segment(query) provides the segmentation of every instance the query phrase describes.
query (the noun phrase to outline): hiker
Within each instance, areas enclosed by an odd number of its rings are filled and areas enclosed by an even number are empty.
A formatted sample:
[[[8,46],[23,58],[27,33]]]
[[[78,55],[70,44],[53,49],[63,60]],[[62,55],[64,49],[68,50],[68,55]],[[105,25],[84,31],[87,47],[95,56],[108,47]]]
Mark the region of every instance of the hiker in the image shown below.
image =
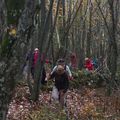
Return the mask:
[[[31,73],[34,80],[35,65],[36,66],[39,55],[39,49],[37,48],[35,48],[32,56],[32,60]],[[47,82],[46,80],[45,82],[46,74],[45,67],[43,65],[42,73],[42,77],[41,84],[45,85]],[[41,55],[41,62],[43,62],[43,55]]]
[[[27,79],[29,70],[29,61],[31,57],[31,55],[32,55],[30,50],[26,53],[25,57],[25,61],[22,68],[24,78]]]
[[[75,53],[72,53],[70,57],[70,66],[73,70],[77,68],[77,58]]]
[[[32,59],[31,72],[33,79],[34,79],[35,66],[37,62],[39,53],[39,49],[37,48],[35,48],[33,54],[32,55]]]
[[[68,77],[71,81],[73,79],[72,74],[68,65],[66,65],[64,59],[59,59],[57,62],[57,64],[53,69],[51,73],[51,74],[55,71],[56,71],[58,65],[64,66],[63,67],[68,75]]]
[[[85,65],[84,65],[86,70],[88,71],[92,71],[94,69],[92,61],[90,58],[85,58]]]
[[[52,64],[51,59],[50,58],[46,58],[45,61],[45,66],[48,68],[50,68]]]
[[[98,67],[98,59],[94,57],[92,60],[92,62],[94,69],[97,69]]]
[[[63,66],[62,65],[58,65],[56,68],[56,70],[52,72],[53,73],[49,75],[51,76],[48,76],[47,80],[50,79],[56,78],[55,79],[55,86],[58,91],[59,101],[62,107],[64,107],[64,101],[65,95],[67,91],[69,86],[69,82],[68,75]]]
[[[9,42],[8,43],[7,48],[10,55],[10,56],[14,56],[13,55],[11,51],[12,48],[15,43],[15,42],[17,39],[16,32],[16,28],[13,26],[11,26],[11,27],[7,29],[8,37]]]

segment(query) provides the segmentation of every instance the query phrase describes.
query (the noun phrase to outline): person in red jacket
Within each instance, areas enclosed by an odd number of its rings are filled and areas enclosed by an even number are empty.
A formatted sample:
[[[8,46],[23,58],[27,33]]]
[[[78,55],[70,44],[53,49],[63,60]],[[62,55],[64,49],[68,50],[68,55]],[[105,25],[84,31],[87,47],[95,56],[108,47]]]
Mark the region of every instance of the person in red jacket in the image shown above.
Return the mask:
[[[39,55],[39,49],[37,48],[35,48],[32,56],[32,62],[31,73],[34,80],[34,75],[35,69]],[[41,84],[45,85],[47,82],[46,80],[45,82],[46,74],[45,67],[43,65],[42,73],[42,77]],[[44,55],[42,53],[41,60],[42,62],[43,60]]]
[[[39,54],[39,50],[40,49],[36,48],[35,47],[34,51],[33,55],[34,53],[33,60],[33,66],[35,66],[37,62]]]
[[[88,58],[85,58],[85,66],[86,70],[91,71],[92,71],[94,67],[92,63],[92,60]]]

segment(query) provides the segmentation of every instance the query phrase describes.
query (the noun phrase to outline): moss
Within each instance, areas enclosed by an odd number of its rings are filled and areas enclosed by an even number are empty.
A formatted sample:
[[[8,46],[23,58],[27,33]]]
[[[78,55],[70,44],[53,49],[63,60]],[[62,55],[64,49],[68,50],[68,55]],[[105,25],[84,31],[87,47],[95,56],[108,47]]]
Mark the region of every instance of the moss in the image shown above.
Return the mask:
[[[7,32],[4,38],[4,40],[2,40],[0,51],[1,56],[5,56],[8,51],[8,46],[9,42],[8,35]]]
[[[10,24],[17,24],[18,22],[18,20],[24,7],[25,1],[26,0],[8,0],[7,2],[6,0],[7,10],[7,22],[8,26]]]

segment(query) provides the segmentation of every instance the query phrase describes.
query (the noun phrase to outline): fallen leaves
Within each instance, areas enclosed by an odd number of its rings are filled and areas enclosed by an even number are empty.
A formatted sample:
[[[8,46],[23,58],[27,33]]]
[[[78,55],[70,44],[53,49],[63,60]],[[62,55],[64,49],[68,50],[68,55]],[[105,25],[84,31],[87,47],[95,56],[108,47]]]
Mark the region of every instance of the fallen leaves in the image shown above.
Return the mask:
[[[66,120],[67,114],[69,114],[69,119],[72,120],[86,120],[91,117],[93,120],[97,120],[97,118],[100,118],[100,120],[103,120],[115,116],[115,115],[119,115],[120,111],[119,112],[120,108],[116,106],[119,105],[120,97],[114,97],[113,99],[113,96],[109,97],[104,96],[104,93],[99,95],[98,94],[96,91],[98,90],[96,89],[85,88],[78,90],[79,89],[74,89],[70,90],[67,92],[66,101],[66,105],[67,105],[66,109],[68,113],[67,113],[61,109],[58,101],[53,101],[55,100],[51,99],[51,91],[41,91],[39,97],[39,101],[35,103],[29,100],[27,96],[28,96],[29,92],[28,91],[28,87],[26,86],[20,86],[16,88],[14,97],[13,98],[10,104],[7,117],[8,119],[9,120]],[[119,120],[120,118],[119,116],[115,117],[113,117],[117,120]],[[101,92],[104,91],[102,89]],[[99,91],[101,90],[100,89],[98,89]],[[84,92],[84,94],[81,93]]]

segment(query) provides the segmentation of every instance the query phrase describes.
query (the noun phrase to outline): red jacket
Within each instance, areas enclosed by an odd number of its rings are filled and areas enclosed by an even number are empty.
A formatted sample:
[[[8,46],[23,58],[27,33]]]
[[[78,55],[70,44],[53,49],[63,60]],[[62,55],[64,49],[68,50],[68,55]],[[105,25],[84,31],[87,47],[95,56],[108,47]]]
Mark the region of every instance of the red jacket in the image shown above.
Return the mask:
[[[39,54],[39,51],[35,51],[37,52],[34,52],[33,65],[34,67],[37,62]]]
[[[85,61],[85,68],[89,70],[89,71],[93,70],[93,65],[91,60],[89,59]]]

